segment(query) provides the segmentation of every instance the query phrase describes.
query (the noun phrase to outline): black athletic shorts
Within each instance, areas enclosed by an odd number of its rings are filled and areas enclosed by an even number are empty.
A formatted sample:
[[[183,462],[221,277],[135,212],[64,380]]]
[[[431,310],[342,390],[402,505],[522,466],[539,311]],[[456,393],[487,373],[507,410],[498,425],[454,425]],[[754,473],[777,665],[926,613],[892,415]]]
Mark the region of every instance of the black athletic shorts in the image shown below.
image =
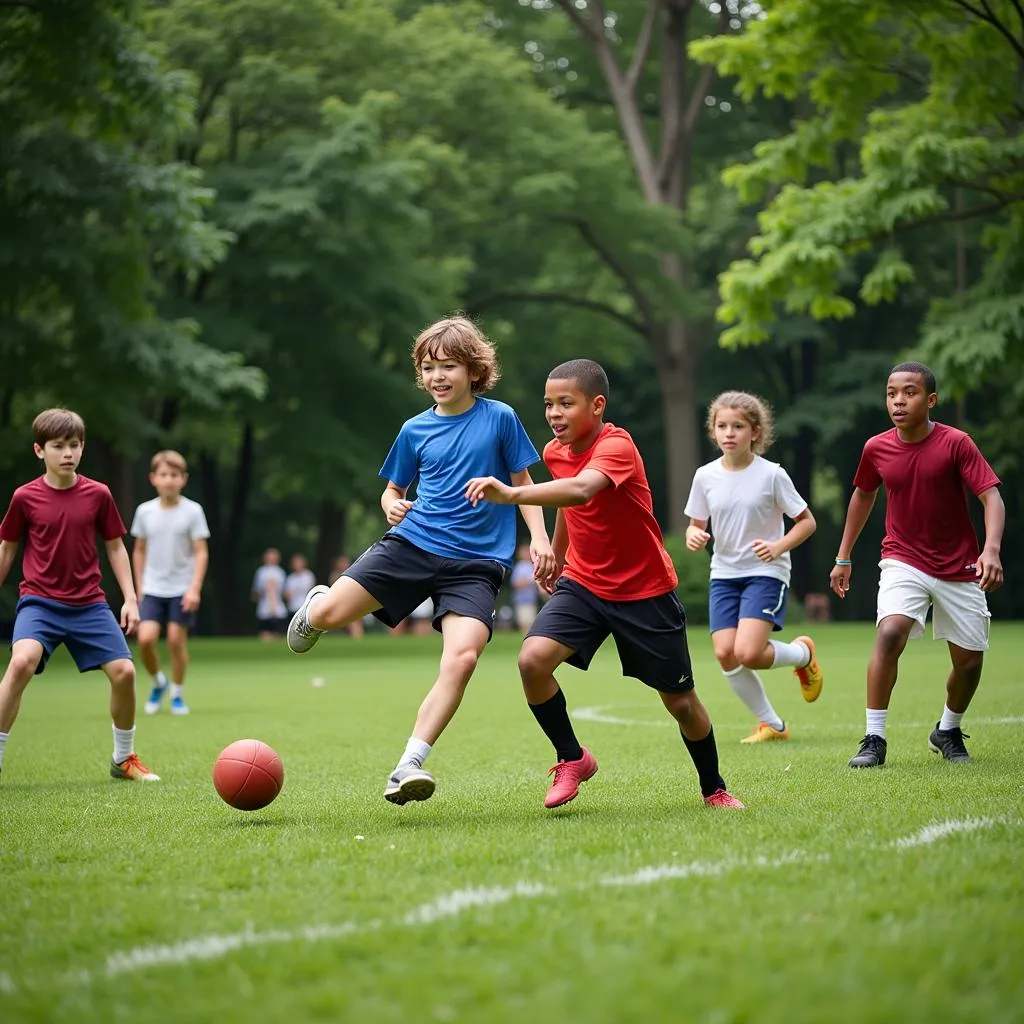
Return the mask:
[[[459,560],[432,554],[393,534],[387,534],[359,557],[343,574],[356,580],[383,606],[373,614],[389,627],[394,627],[429,597],[434,603],[432,622],[435,630],[441,631],[441,618],[450,612],[482,621],[492,633],[496,600],[507,568],[495,559]]]
[[[684,693],[694,689],[691,662],[687,644],[685,612],[674,590],[656,597],[630,601],[612,601],[599,598],[574,580],[560,578],[553,594],[540,611],[527,635],[550,638],[574,650],[566,662],[585,671],[599,648],[609,635],[614,638],[624,676],[636,678],[660,692]]]

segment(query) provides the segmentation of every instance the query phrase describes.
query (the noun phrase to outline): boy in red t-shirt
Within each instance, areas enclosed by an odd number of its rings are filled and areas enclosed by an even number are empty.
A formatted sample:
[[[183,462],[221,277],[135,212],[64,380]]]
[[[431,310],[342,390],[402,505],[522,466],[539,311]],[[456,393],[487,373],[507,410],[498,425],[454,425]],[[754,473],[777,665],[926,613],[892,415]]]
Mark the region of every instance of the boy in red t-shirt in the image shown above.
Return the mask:
[[[877,635],[867,675],[867,732],[849,766],[855,768],[883,766],[887,750],[885,731],[889,702],[897,677],[899,660],[908,640],[923,634],[929,606],[933,615],[933,637],[947,640],[952,664],[943,714],[928,738],[929,748],[950,761],[969,761],[960,724],[980,681],[984,651],[988,649],[989,615],[985,594],[998,588],[1004,579],[999,550],[1006,518],[997,477],[968,434],[930,420],[929,412],[938,401],[933,371],[919,362],[904,362],[894,367],[888,379],[885,401],[895,428],[867,440],[856,474],[839,553],[830,577],[833,591],[843,599],[850,588],[852,549],[871,512],[879,486],[885,485],[887,504],[876,617]],[[968,511],[965,489],[970,489],[983,504],[986,540],[981,554]]]
[[[604,368],[589,359],[576,359],[560,365],[550,372],[545,389],[546,418],[555,435],[542,454],[554,480],[515,488],[489,476],[468,481],[465,495],[474,505],[479,501],[557,507],[553,546],[561,576],[545,586],[553,594],[538,615],[522,644],[518,667],[530,709],[555,749],[557,760],[544,806],[554,808],[575,799],[580,785],[599,769],[595,757],[577,741],[554,671],[564,662],[585,670],[609,634],[616,644],[623,672],[655,689],[679,726],[682,739],[696,767],[704,800],[709,806],[740,808],[744,805],[729,793],[719,771],[716,743],[708,714],[695,692],[685,630],[685,613],[676,595],[677,577],[656,522],[642,458],[628,432],[603,421],[609,388]]]
[[[134,750],[135,720],[135,669],[125,636],[138,627],[139,613],[129,558],[122,539],[126,531],[108,487],[76,473],[84,450],[85,424],[77,414],[65,409],[49,409],[39,414],[33,422],[34,452],[44,465],[44,475],[16,489],[0,526],[0,585],[6,579],[21,540],[25,540],[21,581],[13,634],[11,660],[0,682],[0,761],[24,691],[33,675],[42,672],[51,653],[64,642],[81,673],[101,667],[110,681],[114,747],[109,771],[113,778],[131,781],[156,781],[160,778],[143,765]],[[124,597],[119,626],[101,590],[101,573],[96,546],[97,533],[103,538],[112,569]]]

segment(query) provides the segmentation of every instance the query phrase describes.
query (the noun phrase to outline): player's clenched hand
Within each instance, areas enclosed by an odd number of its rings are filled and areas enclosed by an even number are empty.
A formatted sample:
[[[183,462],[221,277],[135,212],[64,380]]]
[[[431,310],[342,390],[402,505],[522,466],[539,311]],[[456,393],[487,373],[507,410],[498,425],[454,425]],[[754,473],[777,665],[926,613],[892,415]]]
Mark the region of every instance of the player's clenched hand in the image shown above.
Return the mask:
[[[387,510],[386,515],[386,521],[392,526],[398,525],[406,516],[414,502],[407,499],[398,499],[391,504]]]
[[[531,543],[530,552],[534,567],[534,577],[537,582],[543,583],[557,574],[557,563],[551,544],[546,542],[542,544]]]
[[[140,622],[138,603],[133,599],[124,602],[121,612],[120,625],[123,631],[128,635],[134,634]]]
[[[465,494],[467,498],[474,507],[482,500],[503,504],[512,504],[513,488],[492,476],[473,478],[467,482]]]
[[[976,568],[976,575],[979,579],[980,589],[984,592],[990,592],[996,590],[1002,585],[1004,578],[1004,573],[998,551],[984,550],[977,559]]]
[[[760,560],[766,563],[770,563],[776,560],[783,552],[779,550],[778,544],[759,539],[752,542],[752,546],[753,550]]]
[[[850,588],[850,582],[852,574],[852,566],[848,565],[835,565],[830,574],[830,586],[834,593],[840,598],[844,598]]]
[[[710,540],[710,535],[707,531],[691,525],[686,528],[685,535],[686,547],[691,551],[695,552],[704,548]]]

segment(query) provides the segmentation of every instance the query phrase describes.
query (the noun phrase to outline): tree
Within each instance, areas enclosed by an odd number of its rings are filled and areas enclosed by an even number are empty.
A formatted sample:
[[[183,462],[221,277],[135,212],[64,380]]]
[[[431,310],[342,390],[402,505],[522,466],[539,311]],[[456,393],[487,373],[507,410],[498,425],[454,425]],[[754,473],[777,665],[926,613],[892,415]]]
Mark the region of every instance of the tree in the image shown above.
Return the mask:
[[[963,273],[956,289],[934,300],[920,331],[920,350],[958,394],[977,386],[997,367],[1006,379],[1006,363],[1024,368],[1024,63],[1024,11],[1016,0],[917,0],[898,6],[880,2],[780,0],[741,37],[703,41],[692,48],[698,60],[736,77],[741,94],[801,98],[810,108],[785,137],[762,142],[752,162],[728,169],[726,179],[748,203],[771,197],[759,218],[760,232],[749,244],[753,258],[736,261],[721,277],[720,319],[731,325],[722,338],[727,345],[755,344],[766,339],[781,309],[822,319],[850,317],[857,299],[870,305],[891,301],[922,273],[923,259],[909,252],[915,236],[931,229],[952,261],[956,241],[946,226],[955,224],[973,232],[981,245],[972,284]]]
[[[658,377],[664,424],[668,490],[668,522],[674,530],[684,525],[683,509],[691,478],[699,462],[700,440],[697,387],[701,351],[713,332],[711,321],[712,291],[704,280],[694,241],[700,215],[717,216],[712,204],[694,204],[701,169],[697,160],[698,130],[706,112],[715,75],[713,66],[694,69],[687,54],[691,39],[700,32],[721,33],[741,27],[741,4],[735,0],[705,6],[697,0],[658,0],[620,5],[613,14],[602,0],[555,0],[531,6],[541,9],[559,7],[591,50],[615,110],[616,118],[633,170],[640,197],[649,208],[662,212],[684,231],[684,236],[651,252],[657,274],[637,273],[636,261],[595,234],[583,235],[631,298]],[[634,40],[631,48],[622,42],[629,26]]]

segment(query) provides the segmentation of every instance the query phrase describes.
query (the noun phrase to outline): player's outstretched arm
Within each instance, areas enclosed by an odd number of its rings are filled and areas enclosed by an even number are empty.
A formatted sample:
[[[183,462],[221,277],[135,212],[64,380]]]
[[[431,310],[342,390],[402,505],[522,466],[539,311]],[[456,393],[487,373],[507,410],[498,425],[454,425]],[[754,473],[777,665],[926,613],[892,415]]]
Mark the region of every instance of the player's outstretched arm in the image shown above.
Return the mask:
[[[577,476],[514,488],[492,476],[473,478],[467,482],[465,492],[467,499],[475,506],[481,499],[503,504],[532,505],[560,508],[585,504],[598,492],[611,484],[611,480],[598,470],[583,469]]]
[[[832,589],[840,598],[844,598],[849,589],[852,572],[851,556],[852,550],[869,517],[877,495],[877,490],[868,492],[856,486],[849,502],[843,534],[836,563],[830,574],[830,584]]]
[[[1000,554],[1001,543],[1005,524],[1005,506],[997,487],[991,487],[981,493],[978,497],[984,508],[985,538],[983,550],[977,560],[976,571],[981,589],[986,592],[993,591],[1003,584],[1004,575]]]
[[[0,543],[0,586],[5,581],[16,556],[18,545],[16,541],[1,540]]]
[[[520,505],[520,513],[530,532],[531,539],[530,550],[534,566],[535,579],[544,581],[552,578],[556,571],[554,552],[548,536],[542,507],[534,505]],[[529,471],[525,469],[509,475],[514,487],[532,486],[533,482]]]
[[[137,597],[132,577],[132,566],[122,538],[118,537],[113,539],[104,541],[110,565],[124,598],[120,619],[120,625],[127,634],[131,634],[137,629],[139,622],[139,611]]]

